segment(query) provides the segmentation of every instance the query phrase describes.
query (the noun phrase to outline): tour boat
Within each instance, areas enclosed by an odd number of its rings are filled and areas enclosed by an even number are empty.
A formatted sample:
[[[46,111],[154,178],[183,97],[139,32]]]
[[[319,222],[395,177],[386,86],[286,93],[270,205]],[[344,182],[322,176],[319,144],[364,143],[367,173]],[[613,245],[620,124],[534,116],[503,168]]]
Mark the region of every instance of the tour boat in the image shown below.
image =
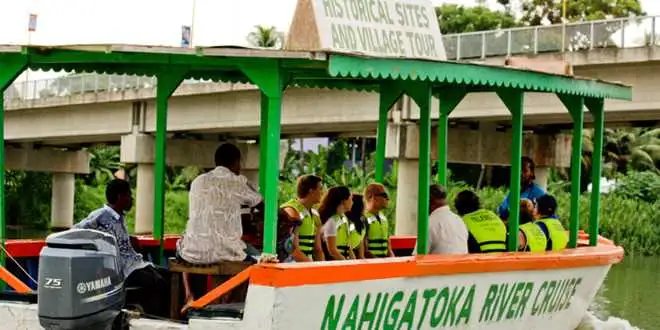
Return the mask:
[[[604,99],[631,100],[632,90],[628,86],[572,76],[564,72],[546,72],[527,62],[526,68],[461,63],[443,60],[444,49],[430,1],[381,0],[375,12],[393,16],[408,4],[414,15],[427,15],[428,27],[399,26],[385,19],[380,23],[338,18],[337,8],[324,17],[323,1],[300,0],[285,51],[212,47],[183,48],[125,45],[0,46],[0,91],[4,91],[23,70],[32,69],[157,76],[156,107],[155,182],[165,178],[168,99],[184,78],[250,83],[261,90],[260,176],[258,184],[266,202],[263,250],[274,254],[279,175],[280,125],[283,93],[286,88],[335,88],[379,93],[376,163],[375,181],[383,181],[388,111],[403,94],[411,98],[419,108],[419,163],[417,233],[416,237],[392,237],[391,245],[417,249],[417,255],[380,259],[283,264],[259,264],[250,266],[194,302],[186,325],[173,320],[154,320],[134,312],[123,312],[109,299],[124,296],[122,280],[110,266],[103,266],[110,279],[100,278],[91,263],[87,271],[73,272],[60,264],[77,264],[80,251],[74,242],[90,242],[86,257],[111,258],[113,252],[104,244],[109,238],[100,234],[72,231],[50,235],[42,252],[36,293],[0,265],[0,278],[13,287],[17,295],[0,302],[0,329],[40,329],[42,325],[74,327],[94,317],[102,326],[110,326],[108,317],[130,319],[130,329],[509,329],[574,329],[581,320],[612,265],[622,261],[624,250],[599,234],[601,157],[594,157],[591,204],[588,233],[579,232],[579,208],[580,166],[572,167],[571,215],[569,221],[569,247],[563,251],[542,253],[517,252],[517,235],[511,235],[506,253],[446,256],[427,255],[429,190],[431,162],[431,99],[439,98],[438,142],[439,182],[446,185],[448,115],[468,93],[495,92],[511,112],[511,194],[509,232],[518,233],[524,97],[527,92],[556,94],[573,118],[572,162],[579,165],[585,106],[593,116],[595,156],[603,153]],[[153,237],[159,242],[161,262],[164,242],[164,185],[156,183]],[[249,283],[244,305],[210,306],[213,301],[245,282]],[[373,39],[382,42],[366,48],[350,44],[351,31],[369,28]],[[97,306],[84,315],[75,307],[94,300]],[[385,37],[404,41],[383,46]],[[4,227],[4,210],[0,210],[0,226]],[[4,164],[3,149],[0,149],[0,162]]]

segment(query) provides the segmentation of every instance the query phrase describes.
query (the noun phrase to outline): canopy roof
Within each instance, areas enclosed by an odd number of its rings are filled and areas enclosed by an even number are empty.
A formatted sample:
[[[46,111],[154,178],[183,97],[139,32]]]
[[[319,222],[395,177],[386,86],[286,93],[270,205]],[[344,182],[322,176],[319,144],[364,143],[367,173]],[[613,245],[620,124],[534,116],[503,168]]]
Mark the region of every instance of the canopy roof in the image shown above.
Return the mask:
[[[290,77],[290,83],[300,86],[378,91],[383,80],[415,81],[430,82],[437,91],[450,85],[463,87],[468,91],[491,91],[501,88],[513,88],[526,91],[554,93],[587,97],[630,100],[633,92],[629,86],[592,79],[580,78],[514,68],[447,61],[371,58],[363,56],[317,52],[298,52],[258,49],[226,48],[191,48],[118,45],[16,46],[12,45],[0,46],[0,68],[10,62],[24,63],[29,69],[102,73],[109,74],[128,74],[154,76],[168,68],[176,67],[185,69],[188,73],[187,78],[231,82],[253,83],[243,72],[242,68],[253,66],[257,68],[266,61],[277,61],[280,68]]]

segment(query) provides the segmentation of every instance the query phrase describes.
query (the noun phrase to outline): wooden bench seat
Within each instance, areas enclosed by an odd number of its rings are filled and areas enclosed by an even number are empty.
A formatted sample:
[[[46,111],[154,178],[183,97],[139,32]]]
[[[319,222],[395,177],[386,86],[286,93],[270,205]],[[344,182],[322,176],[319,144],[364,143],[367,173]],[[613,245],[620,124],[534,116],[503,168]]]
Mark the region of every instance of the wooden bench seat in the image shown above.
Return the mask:
[[[179,312],[181,307],[182,295],[182,277],[181,273],[195,274],[212,276],[212,282],[213,286],[220,285],[230,278],[252,265],[252,263],[237,261],[226,261],[216,264],[206,264],[202,265],[189,263],[178,258],[168,258],[168,267],[171,274],[171,290],[170,313],[170,317],[175,320],[180,318]],[[243,299],[247,291],[247,283],[239,287],[231,295],[230,300]]]
[[[211,275],[232,276],[237,274],[250,266],[250,263],[239,261],[226,261],[216,264],[210,264],[202,265],[189,263],[177,258],[170,258],[168,261],[168,267],[171,273],[172,272]]]

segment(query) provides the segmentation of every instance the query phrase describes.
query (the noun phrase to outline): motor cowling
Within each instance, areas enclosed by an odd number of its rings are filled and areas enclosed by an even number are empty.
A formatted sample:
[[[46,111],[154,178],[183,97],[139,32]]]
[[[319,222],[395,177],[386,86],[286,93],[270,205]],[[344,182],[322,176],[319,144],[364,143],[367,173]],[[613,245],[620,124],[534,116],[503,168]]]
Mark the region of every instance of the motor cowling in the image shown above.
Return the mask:
[[[38,313],[41,326],[47,329],[109,329],[120,313],[125,299],[123,287],[123,276],[119,267],[119,253],[115,238],[108,234],[99,231],[86,229],[73,229],[50,235],[46,238],[46,245],[40,253],[39,263]]]

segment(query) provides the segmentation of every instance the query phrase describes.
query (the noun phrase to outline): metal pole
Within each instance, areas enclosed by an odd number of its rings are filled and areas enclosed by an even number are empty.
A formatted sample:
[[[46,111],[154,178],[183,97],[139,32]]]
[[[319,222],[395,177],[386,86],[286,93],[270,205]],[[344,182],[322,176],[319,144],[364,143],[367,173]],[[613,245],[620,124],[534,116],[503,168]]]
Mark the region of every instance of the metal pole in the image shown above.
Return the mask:
[[[379,108],[379,116],[377,132],[376,150],[375,161],[375,181],[379,183],[383,183],[384,179],[384,170],[386,143],[387,127],[388,115],[391,104],[385,100],[381,97]]]
[[[418,193],[418,206],[417,215],[418,219],[417,230],[417,255],[423,255],[427,254],[428,248],[428,231],[429,209],[429,194],[430,172],[431,163],[430,162],[430,150],[431,128],[430,121],[431,89],[430,84],[416,87],[415,95],[415,100],[420,109],[419,136]]]
[[[260,165],[265,163],[264,172],[264,188],[262,188],[265,204],[265,214],[263,252],[269,254],[276,254],[277,226],[278,192],[279,176],[279,167],[280,129],[281,113],[282,95],[281,90],[278,94],[269,96],[262,94],[268,98],[268,102],[262,102],[262,106],[266,106],[266,117],[261,120],[267,124],[261,128],[265,133],[266,155],[265,162],[260,161]]]
[[[589,224],[589,245],[596,246],[598,241],[599,229],[600,205],[600,183],[602,168],[603,140],[604,134],[604,99],[599,99],[595,100],[593,99],[585,103],[592,114],[594,123],[594,134],[593,139],[594,149],[592,155],[592,187]]]
[[[570,209],[569,232],[569,241],[568,246],[572,248],[577,247],[578,232],[580,219],[579,215],[580,209],[580,197],[582,150],[582,141],[584,114],[584,98],[580,97],[574,97],[560,96],[560,98],[568,110],[573,120],[572,152],[571,161],[571,192]]]
[[[508,241],[508,251],[518,251],[518,237],[520,209],[521,181],[522,136],[523,126],[523,104],[524,92],[515,90],[505,90],[497,93],[512,115],[512,133],[511,156],[510,186],[509,199],[509,207],[508,230],[509,234]]]

